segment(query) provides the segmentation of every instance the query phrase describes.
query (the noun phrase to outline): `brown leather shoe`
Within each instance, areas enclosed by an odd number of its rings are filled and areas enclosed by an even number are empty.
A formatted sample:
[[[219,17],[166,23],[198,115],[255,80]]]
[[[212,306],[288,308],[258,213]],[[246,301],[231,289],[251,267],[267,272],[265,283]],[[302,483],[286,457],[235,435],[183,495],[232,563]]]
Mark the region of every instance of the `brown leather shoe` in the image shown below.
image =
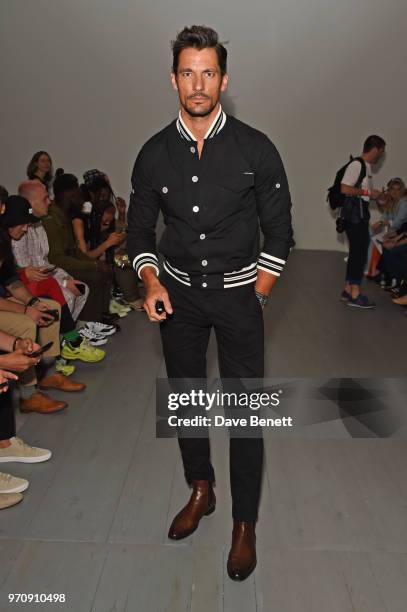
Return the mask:
[[[87,386],[85,384],[73,380],[61,373],[55,371],[55,373],[42,379],[38,385],[40,389],[57,389],[62,391],[71,392],[75,392],[84,390]]]
[[[256,547],[255,522],[234,521],[232,540],[232,544],[227,563],[227,571],[229,576],[232,580],[239,581],[245,580],[254,570],[257,562],[256,555]]]
[[[169,539],[178,540],[187,537],[195,531],[198,526],[200,519],[204,516],[210,515],[215,509],[216,501],[215,495],[213,489],[212,483],[206,480],[192,480],[193,491],[188,503],[174,518],[168,533]]]
[[[20,399],[20,411],[24,413],[35,412],[45,414],[53,413],[61,410],[67,407],[66,402],[54,400],[47,395],[39,392],[34,392],[29,399]]]
[[[393,303],[400,305],[405,306],[407,305],[407,294],[393,299],[392,298]]]

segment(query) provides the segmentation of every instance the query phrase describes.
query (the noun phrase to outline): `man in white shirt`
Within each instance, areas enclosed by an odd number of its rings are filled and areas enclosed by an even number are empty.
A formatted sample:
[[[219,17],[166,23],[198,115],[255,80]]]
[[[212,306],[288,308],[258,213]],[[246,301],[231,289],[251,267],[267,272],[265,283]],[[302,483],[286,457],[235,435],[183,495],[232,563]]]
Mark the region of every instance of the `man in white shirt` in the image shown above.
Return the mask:
[[[345,213],[345,229],[349,244],[349,252],[346,275],[346,283],[340,299],[347,302],[348,306],[366,309],[374,308],[375,304],[362,294],[360,290],[370,240],[369,227],[369,202],[378,198],[383,193],[373,187],[371,166],[377,163],[384,156],[386,142],[380,136],[372,135],[366,139],[361,157],[354,160],[347,166],[341,184],[341,193],[345,195],[344,209]]]

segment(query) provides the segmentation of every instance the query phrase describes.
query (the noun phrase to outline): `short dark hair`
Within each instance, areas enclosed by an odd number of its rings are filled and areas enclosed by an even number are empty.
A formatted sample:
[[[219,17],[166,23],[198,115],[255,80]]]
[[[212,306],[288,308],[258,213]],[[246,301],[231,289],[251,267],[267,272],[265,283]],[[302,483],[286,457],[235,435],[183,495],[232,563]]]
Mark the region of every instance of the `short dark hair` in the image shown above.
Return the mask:
[[[182,31],[178,33],[176,39],[171,42],[171,46],[173,53],[173,61],[172,70],[174,74],[177,74],[179,60],[179,56],[182,50],[192,47],[199,50],[206,48],[214,48],[217,54],[219,66],[223,76],[227,70],[227,51],[224,44],[220,43],[217,32],[211,28],[203,25],[194,25],[189,27],[186,26]]]
[[[371,135],[365,140],[363,148],[363,153],[367,153],[373,149],[373,148],[384,149],[386,145],[386,144],[383,138],[379,136],[375,135]]]
[[[79,185],[78,180],[74,175],[65,173],[57,176],[53,184],[53,189],[54,195],[56,200],[59,200],[66,192],[74,190],[79,189]]]

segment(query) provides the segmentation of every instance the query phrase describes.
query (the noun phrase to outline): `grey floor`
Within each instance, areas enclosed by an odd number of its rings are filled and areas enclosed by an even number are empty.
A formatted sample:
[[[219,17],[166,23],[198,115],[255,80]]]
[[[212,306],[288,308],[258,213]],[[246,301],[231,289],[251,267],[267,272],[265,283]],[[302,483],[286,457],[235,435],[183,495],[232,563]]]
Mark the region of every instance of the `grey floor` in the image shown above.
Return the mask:
[[[203,520],[197,532],[188,540],[173,544],[165,537],[171,518],[187,498],[176,441],[155,439],[155,378],[164,375],[158,328],[149,323],[143,314],[133,313],[123,321],[123,330],[109,342],[108,358],[98,366],[79,365],[77,377],[89,383],[86,393],[69,397],[69,410],[50,416],[33,415],[21,422],[19,434],[30,443],[53,449],[53,460],[39,465],[3,464],[2,469],[29,478],[31,484],[21,504],[0,513],[0,611],[19,609],[90,611],[179,611],[372,612],[405,612],[407,605],[407,446],[404,439],[352,439],[339,422],[332,425],[332,437],[283,439],[266,437],[266,464],[258,530],[258,569],[244,584],[232,583],[224,572],[231,532],[227,437],[222,431],[215,436],[212,449],[217,478],[217,512]],[[406,318],[377,287],[368,287],[379,306],[375,311],[354,311],[337,301],[344,265],[340,253],[295,251],[265,313],[267,336],[267,375],[277,377],[404,377],[404,356]],[[8,593],[66,593],[67,604],[8,605]],[[215,346],[210,344],[210,372],[216,373]]]

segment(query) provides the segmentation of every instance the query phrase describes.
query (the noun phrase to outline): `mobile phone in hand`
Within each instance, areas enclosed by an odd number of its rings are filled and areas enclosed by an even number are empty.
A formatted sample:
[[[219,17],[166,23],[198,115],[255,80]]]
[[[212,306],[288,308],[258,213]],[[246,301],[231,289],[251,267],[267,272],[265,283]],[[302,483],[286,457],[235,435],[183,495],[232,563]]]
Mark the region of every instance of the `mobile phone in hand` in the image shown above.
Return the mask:
[[[53,343],[52,341],[39,348],[38,350],[31,353],[28,353],[27,356],[31,358],[37,357],[41,355],[45,352],[49,350],[53,345]]]
[[[158,300],[155,305],[155,310],[158,315],[160,315],[164,313],[165,311],[164,302],[160,300]]]
[[[83,283],[77,283],[75,285],[78,290],[82,295],[84,294],[86,289],[86,285]]]
[[[54,319],[56,321],[60,320],[59,319],[59,311],[56,309],[49,309],[51,310],[43,311],[46,314],[51,315]]]

